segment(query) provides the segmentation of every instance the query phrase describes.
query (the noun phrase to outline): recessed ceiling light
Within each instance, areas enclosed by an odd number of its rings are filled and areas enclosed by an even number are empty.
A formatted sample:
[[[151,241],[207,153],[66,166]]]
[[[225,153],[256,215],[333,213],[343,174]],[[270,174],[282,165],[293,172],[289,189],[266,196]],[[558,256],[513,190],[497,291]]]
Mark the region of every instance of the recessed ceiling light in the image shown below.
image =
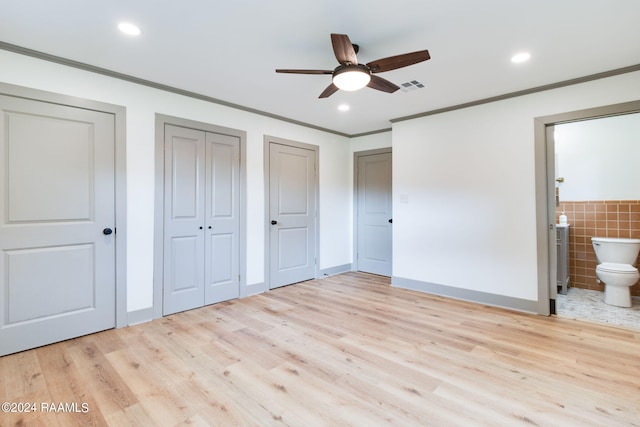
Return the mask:
[[[118,29],[122,32],[128,35],[135,36],[140,35],[141,31],[139,27],[129,22],[122,22],[118,24]]]
[[[531,57],[530,53],[526,52],[521,52],[516,54],[511,58],[511,62],[516,63],[520,63],[528,61]]]
[[[348,111],[350,108],[350,106],[346,104],[342,104],[338,106],[338,110],[343,111]]]

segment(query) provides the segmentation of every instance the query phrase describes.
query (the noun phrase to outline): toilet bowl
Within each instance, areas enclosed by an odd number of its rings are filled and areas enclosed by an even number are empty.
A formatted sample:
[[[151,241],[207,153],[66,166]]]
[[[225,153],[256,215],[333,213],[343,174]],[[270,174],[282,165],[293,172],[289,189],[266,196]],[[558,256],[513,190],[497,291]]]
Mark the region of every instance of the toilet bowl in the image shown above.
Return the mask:
[[[610,305],[625,307],[632,307],[632,302],[630,292],[630,287],[634,285],[640,278],[640,274],[638,269],[629,264],[609,263],[602,263],[597,266],[596,270],[596,274],[599,280],[605,284],[605,291],[604,302]]]
[[[605,295],[604,302],[611,305],[623,307],[632,307],[632,302],[630,292],[630,287],[634,285],[640,278],[640,274],[638,270],[635,266],[640,248],[640,239],[608,238],[600,238],[594,237],[592,240],[593,247],[599,264],[596,268],[596,274],[599,280],[605,284]]]

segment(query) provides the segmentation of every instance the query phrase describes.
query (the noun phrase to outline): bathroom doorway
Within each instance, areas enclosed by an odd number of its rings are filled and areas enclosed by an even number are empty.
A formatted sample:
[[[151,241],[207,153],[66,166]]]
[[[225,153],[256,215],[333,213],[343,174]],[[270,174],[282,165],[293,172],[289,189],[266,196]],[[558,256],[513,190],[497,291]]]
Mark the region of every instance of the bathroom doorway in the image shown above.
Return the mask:
[[[565,317],[618,325],[640,329],[640,283],[633,286],[634,305],[631,309],[608,306],[602,300],[604,286],[596,281],[595,270],[597,263],[591,244],[591,237],[640,237],[640,189],[637,185],[640,173],[635,165],[640,161],[640,148],[637,143],[640,135],[640,101],[544,117],[536,119],[536,160],[537,188],[544,186],[544,194],[538,193],[538,238],[545,241],[546,253],[539,254],[540,272],[544,273],[539,282],[539,296],[548,296],[550,313]],[[556,231],[559,215],[563,212],[567,216],[570,233],[569,267],[570,275],[568,293],[558,293]],[[544,168],[540,168],[540,162],[544,162]]]

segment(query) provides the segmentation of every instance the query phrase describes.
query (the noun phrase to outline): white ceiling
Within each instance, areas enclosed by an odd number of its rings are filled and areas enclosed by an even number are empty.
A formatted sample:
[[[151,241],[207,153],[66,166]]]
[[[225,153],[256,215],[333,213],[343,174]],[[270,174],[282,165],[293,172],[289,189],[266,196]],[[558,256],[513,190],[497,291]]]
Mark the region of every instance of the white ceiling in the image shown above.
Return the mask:
[[[634,0],[373,0],[113,0],[101,2],[86,0],[3,0],[0,10],[0,42],[60,57],[207,96],[211,98],[345,134],[352,135],[390,128],[390,120],[640,64],[640,1]],[[275,74],[275,68],[333,69],[338,65],[332,51],[329,33],[343,33],[360,46],[359,63],[428,48],[432,60],[378,75],[399,85],[413,79],[425,84],[426,88],[389,94],[366,88],[357,92],[339,92],[324,100],[317,97],[331,81],[330,75]],[[135,39],[121,34],[116,27],[122,19],[139,24],[143,33]],[[512,64],[509,57],[525,49],[533,56],[527,64]],[[339,112],[337,106],[344,103],[351,105],[349,112]]]

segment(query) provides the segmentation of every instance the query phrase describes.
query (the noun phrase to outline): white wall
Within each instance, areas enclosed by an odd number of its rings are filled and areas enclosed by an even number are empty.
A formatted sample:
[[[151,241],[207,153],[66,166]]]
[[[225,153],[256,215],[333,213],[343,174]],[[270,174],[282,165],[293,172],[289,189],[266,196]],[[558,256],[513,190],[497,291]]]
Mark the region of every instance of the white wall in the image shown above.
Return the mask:
[[[394,277],[535,301],[538,294],[534,154],[534,117],[549,115],[640,99],[640,72],[623,75],[441,114],[394,123],[393,128],[394,243],[393,272]],[[408,203],[401,203],[402,196],[408,198]]]
[[[263,138],[265,134],[320,146],[320,244],[319,265],[322,269],[351,263],[352,245],[351,195],[352,182],[350,150],[348,138],[182,96],[60,65],[0,50],[0,82],[8,83],[122,106],[126,106],[127,184],[127,311],[133,311],[151,307],[153,298],[154,162],[154,128],[155,112],[247,131],[247,285],[264,282],[264,203]]]
[[[383,148],[387,148],[392,146],[392,132],[388,131],[359,137],[352,138],[350,144],[351,152],[353,153],[363,151]]]
[[[640,200],[640,113],[556,125],[555,129],[556,177],[564,177],[564,182],[558,184],[560,201],[613,200]]]

